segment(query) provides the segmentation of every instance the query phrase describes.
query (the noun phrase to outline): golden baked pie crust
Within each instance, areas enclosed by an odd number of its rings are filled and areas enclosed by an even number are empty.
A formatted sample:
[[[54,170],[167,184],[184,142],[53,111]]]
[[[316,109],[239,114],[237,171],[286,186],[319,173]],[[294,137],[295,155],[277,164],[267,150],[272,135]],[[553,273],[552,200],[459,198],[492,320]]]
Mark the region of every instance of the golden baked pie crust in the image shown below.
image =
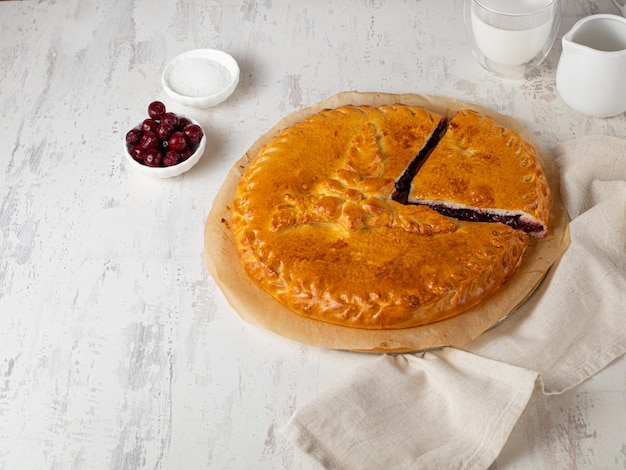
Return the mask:
[[[450,117],[459,108],[469,107],[491,116],[497,121],[516,130],[529,142],[528,137],[515,121],[468,104],[448,99],[418,95],[401,95],[345,93],[333,97],[313,107],[290,116],[261,138],[233,168],[216,198],[205,227],[205,253],[209,270],[233,307],[246,320],[282,335],[306,343],[329,348],[377,352],[407,351],[449,345],[458,345],[469,341],[507,315],[532,292],[550,266],[560,255],[567,245],[567,216],[557,196],[553,202],[550,233],[544,240],[532,240],[523,264],[505,286],[484,302],[462,314],[446,320],[421,326],[386,330],[354,328],[311,319],[296,314],[273,298],[248,278],[237,259],[237,252],[230,226],[231,203],[235,196],[238,181],[260,148],[284,129],[325,108],[332,108],[348,104],[376,106],[398,103],[422,107]],[[537,148],[554,193],[558,194],[558,176],[555,165]]]
[[[296,313],[308,318],[357,328],[380,329],[413,327],[449,318],[473,306],[493,294],[515,271],[528,244],[528,236],[507,226],[490,223],[466,223],[443,216],[428,208],[399,204],[391,200],[395,182],[436,133],[443,117],[416,107],[394,105],[374,108],[348,106],[322,111],[285,130],[261,149],[240,181],[233,204],[231,225],[244,269],[259,285]]]

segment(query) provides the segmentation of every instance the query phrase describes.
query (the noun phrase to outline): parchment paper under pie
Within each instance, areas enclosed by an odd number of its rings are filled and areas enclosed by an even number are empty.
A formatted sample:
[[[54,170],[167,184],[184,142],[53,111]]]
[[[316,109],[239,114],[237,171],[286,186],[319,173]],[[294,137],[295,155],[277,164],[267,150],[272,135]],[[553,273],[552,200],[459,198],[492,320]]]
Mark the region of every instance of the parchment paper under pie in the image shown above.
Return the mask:
[[[558,260],[569,244],[569,218],[561,199],[557,166],[533,140],[519,123],[511,118],[463,101],[426,95],[344,92],[333,96],[315,105],[287,116],[257,140],[243,157],[233,165],[217,195],[205,224],[204,237],[204,248],[206,265],[228,302],[245,321],[283,336],[306,344],[327,348],[376,353],[406,352],[448,346],[460,346],[472,340],[507,317],[532,294],[552,264]],[[388,105],[397,103],[422,107],[450,118],[459,108],[469,108],[489,116],[503,126],[511,128],[535,148],[551,187],[553,196],[548,235],[542,239],[533,239],[521,265],[512,278],[489,299],[462,314],[440,322],[412,328],[377,330],[351,328],[310,319],[291,311],[255,284],[247,275],[239,262],[236,245],[230,230],[231,205],[235,195],[238,181],[260,148],[282,130],[322,110],[350,104],[375,106]]]

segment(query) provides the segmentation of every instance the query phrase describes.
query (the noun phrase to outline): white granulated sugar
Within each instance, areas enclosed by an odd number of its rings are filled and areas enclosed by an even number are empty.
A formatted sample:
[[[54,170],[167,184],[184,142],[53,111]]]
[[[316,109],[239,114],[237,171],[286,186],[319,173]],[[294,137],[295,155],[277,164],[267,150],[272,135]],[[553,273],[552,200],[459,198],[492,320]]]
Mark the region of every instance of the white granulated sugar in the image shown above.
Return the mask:
[[[210,59],[202,58],[189,58],[180,62],[171,71],[168,78],[170,87],[178,94],[193,97],[202,97],[215,94],[226,88],[232,79],[231,75],[227,68],[218,62]]]

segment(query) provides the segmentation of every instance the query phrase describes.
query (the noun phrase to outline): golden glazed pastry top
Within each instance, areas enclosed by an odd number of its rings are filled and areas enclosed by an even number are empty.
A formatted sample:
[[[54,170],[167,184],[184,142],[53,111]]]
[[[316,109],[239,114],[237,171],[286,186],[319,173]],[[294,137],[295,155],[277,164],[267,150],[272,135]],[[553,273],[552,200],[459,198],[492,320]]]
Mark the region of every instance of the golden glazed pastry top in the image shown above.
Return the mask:
[[[376,108],[347,106],[321,112],[283,131],[262,148],[241,178],[233,204],[231,226],[241,262],[248,275],[266,291],[297,314],[313,319],[357,328],[392,329],[417,326],[451,317],[465,311],[491,295],[514,273],[529,242],[529,235],[500,223],[466,222],[442,215],[423,205],[404,205],[392,199],[398,181],[439,128],[442,117],[418,107],[395,105]]]

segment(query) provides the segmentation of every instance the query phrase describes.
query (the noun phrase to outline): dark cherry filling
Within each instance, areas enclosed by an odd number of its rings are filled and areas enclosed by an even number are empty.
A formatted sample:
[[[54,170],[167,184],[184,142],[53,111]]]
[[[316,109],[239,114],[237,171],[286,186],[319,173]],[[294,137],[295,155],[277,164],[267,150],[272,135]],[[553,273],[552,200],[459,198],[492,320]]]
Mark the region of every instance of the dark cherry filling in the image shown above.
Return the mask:
[[[522,220],[520,215],[509,215],[497,214],[476,209],[458,208],[453,208],[440,204],[425,204],[443,215],[460,220],[482,222],[499,222],[510,226],[515,229],[529,233],[540,232],[543,228],[540,224]]]
[[[394,190],[391,196],[393,200],[403,204],[407,204],[411,182],[428,157],[436,147],[439,142],[447,130],[448,124],[447,119],[442,119],[425,144],[416,156],[411,162],[396,182]]]

